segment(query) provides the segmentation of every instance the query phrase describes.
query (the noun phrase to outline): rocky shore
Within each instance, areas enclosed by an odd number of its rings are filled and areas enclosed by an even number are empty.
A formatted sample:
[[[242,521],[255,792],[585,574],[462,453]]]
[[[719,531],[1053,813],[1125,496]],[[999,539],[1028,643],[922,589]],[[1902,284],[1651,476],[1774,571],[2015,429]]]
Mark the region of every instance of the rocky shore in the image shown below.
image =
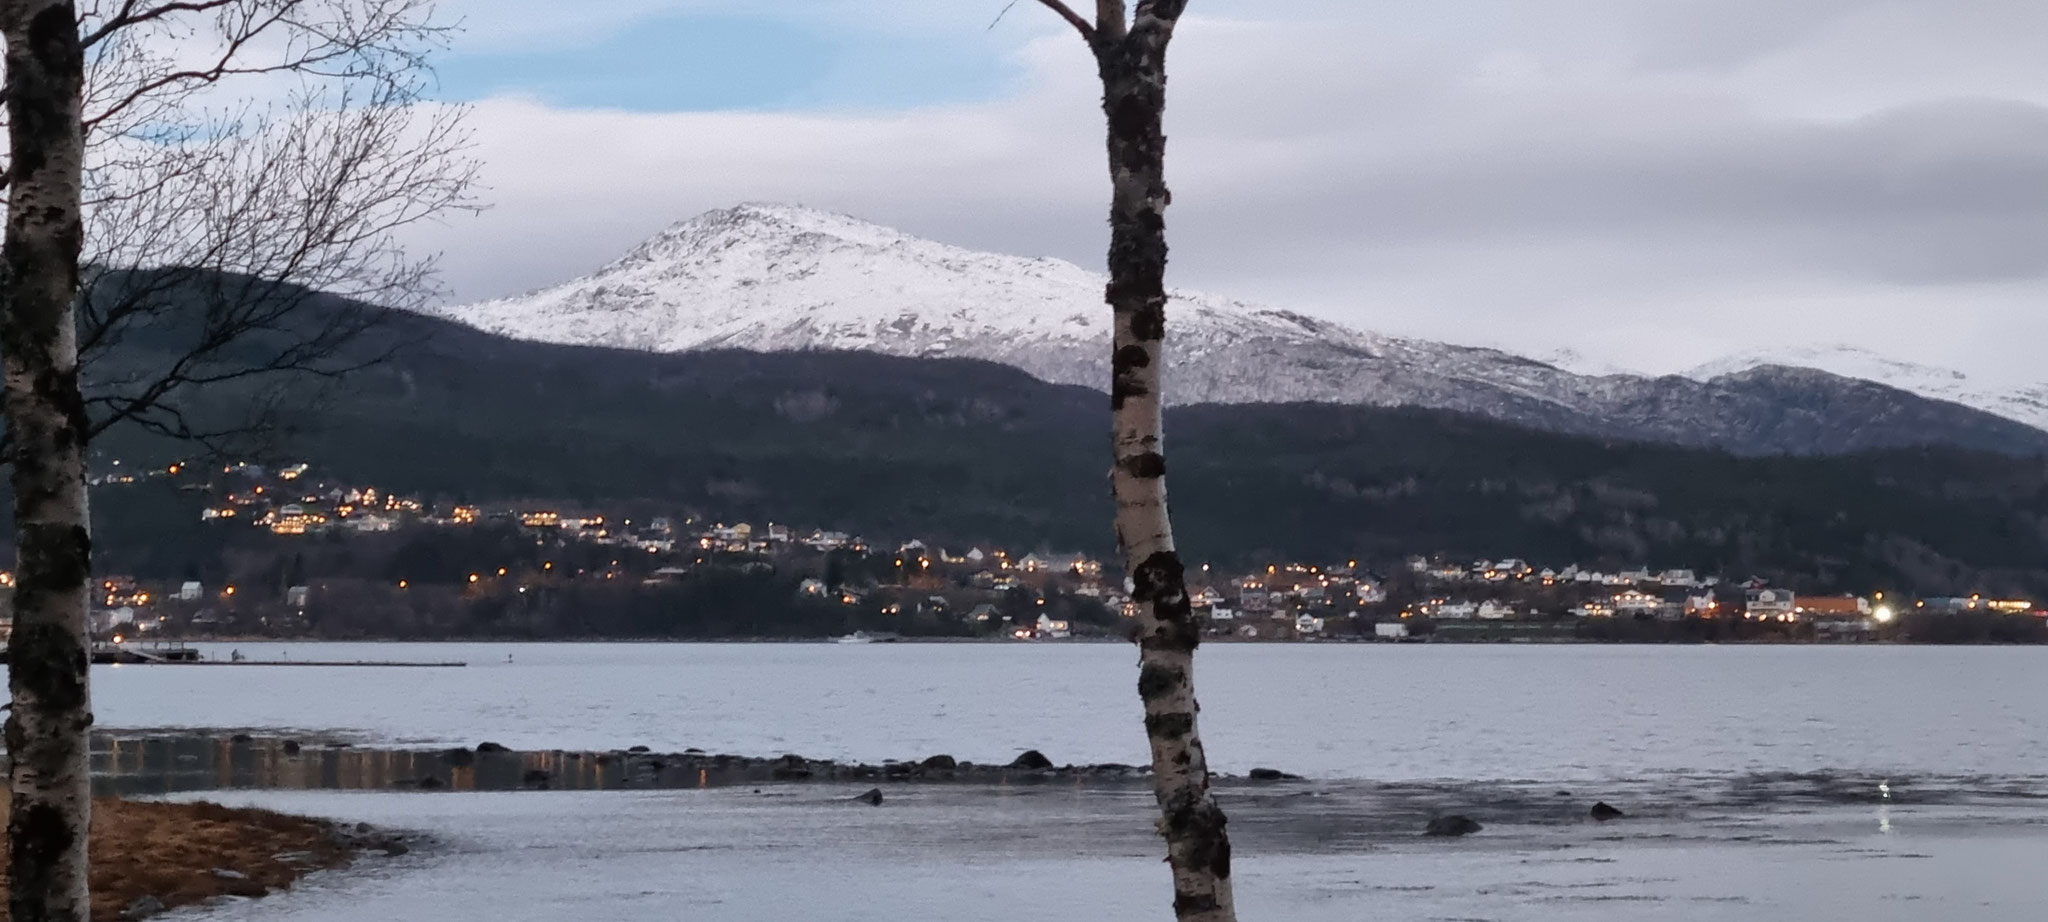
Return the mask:
[[[142,919],[171,909],[221,899],[261,897],[288,888],[309,873],[345,866],[364,853],[401,854],[410,848],[402,837],[374,830],[255,809],[225,807],[209,803],[169,803],[96,798],[90,833],[93,922]],[[6,818],[6,804],[0,800],[0,821]],[[0,921],[8,918],[7,908],[0,904]]]
[[[1148,783],[1151,767],[1111,763],[1062,764],[1034,749],[1004,761],[980,762],[938,753],[870,764],[787,754],[767,757],[712,753],[697,749],[657,753],[644,746],[608,751],[516,750],[487,741],[471,747],[428,749],[361,747],[344,742],[236,734],[220,735],[177,734],[113,738],[96,747],[94,771],[103,792],[133,795],[227,788],[405,789],[435,791],[671,789],[800,782],[1119,785]],[[1296,777],[1280,770],[1261,768],[1240,777],[1220,777],[1226,783],[1268,783]]]

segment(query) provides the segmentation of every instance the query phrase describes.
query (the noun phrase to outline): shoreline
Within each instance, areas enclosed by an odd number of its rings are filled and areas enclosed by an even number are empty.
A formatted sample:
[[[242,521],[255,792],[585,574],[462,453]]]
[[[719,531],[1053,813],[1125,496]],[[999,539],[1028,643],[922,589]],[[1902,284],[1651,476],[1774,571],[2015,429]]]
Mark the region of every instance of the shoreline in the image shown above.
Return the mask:
[[[367,854],[400,855],[411,849],[402,836],[363,825],[347,826],[330,821],[247,807],[229,807],[205,801],[170,802],[95,796],[90,830],[92,922],[142,919],[171,910],[228,899],[254,899],[289,890],[310,874],[346,868]],[[0,921],[9,918],[6,906],[0,904]],[[0,802],[0,819],[7,815],[6,805]]]
[[[558,644],[617,645],[842,645],[853,646],[922,645],[979,645],[1019,647],[1128,645],[1132,642],[1120,637],[1082,637],[1023,641],[999,637],[903,637],[860,644],[839,644],[836,637],[727,637],[721,638],[591,637],[528,638],[512,637],[388,638],[361,637],[349,638],[219,636],[152,638],[148,640],[192,644],[393,644],[424,645],[447,644],[540,645]],[[1662,640],[1536,639],[1409,640],[1389,641],[1363,637],[1355,639],[1326,638],[1312,641],[1215,637],[1202,639],[1202,646],[1401,647],[1542,647],[1565,646],[1619,647],[1837,647],[2030,648],[2048,644],[2004,641],[1945,642],[1902,640]]]

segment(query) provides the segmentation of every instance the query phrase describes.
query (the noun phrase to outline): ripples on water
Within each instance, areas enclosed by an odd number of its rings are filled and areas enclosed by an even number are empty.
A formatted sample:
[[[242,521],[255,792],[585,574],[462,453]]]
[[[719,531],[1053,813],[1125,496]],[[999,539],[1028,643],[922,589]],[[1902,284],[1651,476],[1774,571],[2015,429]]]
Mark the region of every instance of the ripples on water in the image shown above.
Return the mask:
[[[2048,766],[2048,650],[2021,648],[1849,647],[1345,646],[1213,644],[1199,654],[1198,681],[1212,763],[1234,773],[1265,765],[1319,778],[1391,781],[1445,779],[1622,780],[1659,775],[1846,772],[1868,777],[2024,776]],[[94,688],[100,726],[126,729],[237,727],[335,732],[356,743],[465,747],[488,739],[521,749],[605,750],[635,746],[879,762],[942,753],[999,763],[1030,747],[1065,763],[1145,761],[1135,693],[1135,652],[1122,645],[509,644],[221,645],[207,653],[312,659],[467,660],[462,669],[381,670],[314,667],[98,666]]]

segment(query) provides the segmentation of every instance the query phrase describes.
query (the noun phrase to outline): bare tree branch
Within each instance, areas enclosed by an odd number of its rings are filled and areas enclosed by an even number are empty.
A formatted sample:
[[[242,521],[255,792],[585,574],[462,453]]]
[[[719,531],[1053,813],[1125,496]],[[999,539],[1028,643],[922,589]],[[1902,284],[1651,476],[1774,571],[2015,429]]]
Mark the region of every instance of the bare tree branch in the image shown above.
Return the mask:
[[[1092,43],[1096,37],[1096,28],[1061,0],[1040,0],[1040,2],[1062,17],[1069,23],[1087,40]],[[1099,0],[1100,3],[1108,0]]]
[[[95,28],[82,36],[81,45],[89,49],[108,36],[124,29],[180,13],[204,12],[228,6],[237,0],[199,0],[195,2],[174,2],[164,3],[145,9],[141,0],[126,0],[118,11],[104,20]]]
[[[86,251],[76,311],[90,437],[120,426],[215,446],[275,426],[281,415],[265,408],[307,389],[294,383],[330,380],[385,357],[361,341],[395,308],[419,306],[434,296],[434,259],[406,253],[397,240],[404,228],[476,206],[469,194],[477,176],[461,109],[426,100],[431,54],[446,43],[431,0],[80,0],[78,21],[87,52],[82,114],[87,146],[83,196]],[[246,418],[225,418],[218,399],[203,413],[188,398],[206,388],[252,405]],[[0,187],[11,176],[0,161]]]

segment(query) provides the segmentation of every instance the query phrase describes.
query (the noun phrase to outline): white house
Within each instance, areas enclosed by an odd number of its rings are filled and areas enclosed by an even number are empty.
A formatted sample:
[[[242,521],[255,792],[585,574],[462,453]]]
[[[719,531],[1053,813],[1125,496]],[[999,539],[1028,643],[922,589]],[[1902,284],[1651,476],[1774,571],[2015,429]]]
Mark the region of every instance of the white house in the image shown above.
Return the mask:
[[[1037,622],[1037,636],[1044,638],[1066,638],[1071,636],[1070,623],[1064,620],[1053,619],[1049,615],[1041,614]]]
[[[1510,603],[1489,600],[1482,603],[1475,612],[1476,617],[1483,620],[1502,620],[1512,617],[1515,613],[1513,607]]]
[[[829,550],[844,547],[849,543],[850,539],[846,533],[834,531],[816,531],[804,543],[818,550]]]
[[[1749,617],[1765,620],[1791,620],[1797,608],[1797,598],[1795,593],[1788,589],[1756,589],[1749,592],[1747,598],[1747,612]]]
[[[1626,615],[1643,614],[1654,614],[1662,608],[1663,600],[1657,596],[1634,589],[1630,589],[1614,597],[1614,607],[1617,613]]]
[[[181,586],[176,597],[183,601],[192,601],[200,599],[204,592],[202,583],[195,581],[185,581]]]
[[[1320,635],[1325,629],[1325,619],[1304,614],[1298,616],[1295,620],[1295,632],[1301,636]]]
[[[1478,605],[1470,602],[1453,602],[1438,606],[1433,613],[1433,617],[1442,620],[1469,620],[1477,616]]]
[[[1377,640],[1402,640],[1410,637],[1407,623],[1399,622],[1380,622],[1374,625],[1374,635]]]

